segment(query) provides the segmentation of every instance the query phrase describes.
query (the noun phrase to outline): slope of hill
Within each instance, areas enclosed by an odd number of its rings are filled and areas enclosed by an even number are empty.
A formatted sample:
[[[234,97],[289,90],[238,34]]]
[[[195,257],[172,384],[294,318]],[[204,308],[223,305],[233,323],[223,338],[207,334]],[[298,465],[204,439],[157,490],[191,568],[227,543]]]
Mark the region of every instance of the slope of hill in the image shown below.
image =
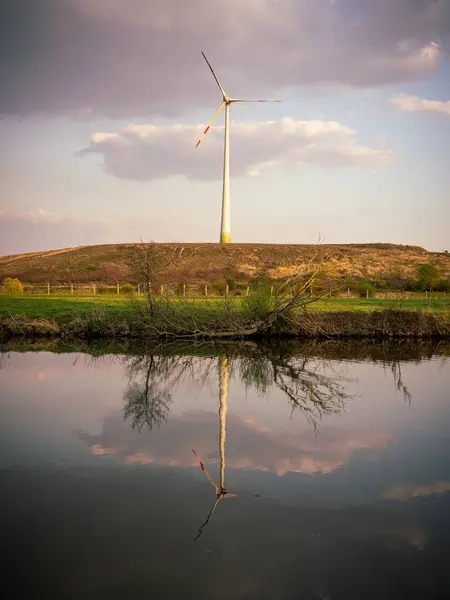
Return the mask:
[[[159,244],[165,248],[171,248],[176,256],[180,257],[179,266],[170,278],[173,283],[182,282],[192,283],[204,281],[211,282],[215,280],[231,277],[243,282],[259,275],[265,275],[275,278],[283,277],[318,254],[328,257],[327,276],[331,279],[351,279],[355,278],[382,279],[395,278],[407,280],[415,278],[417,266],[424,263],[432,263],[438,267],[442,277],[450,276],[450,253],[432,253],[420,247],[389,244],[307,245],[245,244],[192,244]],[[134,280],[127,263],[134,245],[130,244],[85,246],[50,251],[4,256],[0,258],[0,277],[17,277],[23,282],[41,284],[47,282],[54,284],[95,282],[110,284]]]

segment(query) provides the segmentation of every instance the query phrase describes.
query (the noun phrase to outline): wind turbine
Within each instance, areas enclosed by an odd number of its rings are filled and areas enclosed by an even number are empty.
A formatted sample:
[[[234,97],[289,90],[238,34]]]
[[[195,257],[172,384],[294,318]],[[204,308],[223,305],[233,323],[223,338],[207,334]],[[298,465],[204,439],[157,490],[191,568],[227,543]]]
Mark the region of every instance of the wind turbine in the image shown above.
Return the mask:
[[[204,52],[202,50],[202,54],[222,94],[223,102],[206,128],[195,146],[198,147],[210,128],[216,120],[224,107],[225,109],[225,128],[224,151],[223,180],[222,210],[221,215],[221,223],[220,244],[231,243],[230,205],[229,181],[230,177],[229,172],[229,114],[230,104],[238,102],[240,103],[251,102],[265,103],[270,102],[282,102],[279,100],[257,100],[235,99],[227,96]]]
[[[219,397],[220,401],[219,410],[219,420],[220,424],[219,437],[220,469],[220,483],[218,484],[214,481],[206,469],[203,463],[194,449],[192,451],[199,463],[201,469],[215,489],[216,493],[216,499],[208,515],[206,520],[199,529],[194,541],[195,542],[202,534],[204,527],[208,524],[211,517],[215,511],[220,501],[225,498],[235,497],[237,495],[226,490],[225,485],[225,451],[226,429],[227,406],[229,377],[229,365],[227,356],[221,356],[219,359]]]

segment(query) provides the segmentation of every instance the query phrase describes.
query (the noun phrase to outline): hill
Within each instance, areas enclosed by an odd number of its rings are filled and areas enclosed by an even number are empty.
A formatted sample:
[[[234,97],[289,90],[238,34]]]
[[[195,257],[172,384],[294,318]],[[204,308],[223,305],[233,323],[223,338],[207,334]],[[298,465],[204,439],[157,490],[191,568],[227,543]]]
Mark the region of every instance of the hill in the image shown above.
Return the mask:
[[[318,253],[328,257],[327,277],[332,280],[349,280],[362,278],[407,281],[415,278],[417,266],[424,263],[432,263],[438,267],[443,278],[450,276],[450,254],[429,252],[422,247],[387,244],[291,245],[261,244],[234,244],[226,245],[202,243],[184,244],[158,244],[161,248],[171,249],[176,257],[183,257],[171,276],[171,283],[184,282],[188,283],[209,282],[230,277],[242,282],[261,275],[276,278],[285,276],[299,265],[306,263]],[[110,284],[134,281],[128,263],[133,248],[132,244],[84,246],[41,252],[12,255],[0,257],[0,277],[18,277],[22,282],[40,284],[47,282],[53,284],[80,283],[92,282]]]

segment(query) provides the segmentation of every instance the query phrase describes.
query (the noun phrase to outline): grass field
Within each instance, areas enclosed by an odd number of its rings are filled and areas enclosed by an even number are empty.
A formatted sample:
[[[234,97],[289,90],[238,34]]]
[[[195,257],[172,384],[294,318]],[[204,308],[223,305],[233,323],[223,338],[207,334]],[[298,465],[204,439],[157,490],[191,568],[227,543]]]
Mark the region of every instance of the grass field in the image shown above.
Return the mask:
[[[105,295],[81,296],[53,296],[44,295],[20,296],[0,295],[0,315],[5,316],[23,315],[31,319],[45,319],[55,321],[60,324],[71,321],[76,316],[89,314],[96,310],[102,310],[114,317],[126,316],[133,312],[130,300],[122,296]],[[429,300],[399,300],[330,298],[312,303],[308,307],[312,311],[363,311],[367,312],[389,308],[429,312],[450,318],[450,300],[437,299]],[[199,298],[189,298],[189,302],[197,304],[200,310],[212,309],[224,300],[220,298]]]

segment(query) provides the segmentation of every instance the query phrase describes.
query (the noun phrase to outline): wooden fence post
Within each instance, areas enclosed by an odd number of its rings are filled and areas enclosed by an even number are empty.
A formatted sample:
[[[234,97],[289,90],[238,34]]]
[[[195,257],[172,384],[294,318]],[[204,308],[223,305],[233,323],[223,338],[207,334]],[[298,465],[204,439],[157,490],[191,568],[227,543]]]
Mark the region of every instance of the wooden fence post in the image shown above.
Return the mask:
[[[208,295],[208,285],[206,283],[204,290],[204,294],[206,298]]]
[[[96,295],[96,286],[97,285],[93,284],[93,295]]]
[[[50,285],[47,281],[47,294],[50,295]]]
[[[183,296],[186,296],[186,285],[187,284],[183,283]]]
[[[117,283],[117,295],[121,294],[120,293],[120,285],[121,284]]]
[[[350,290],[351,289],[347,288],[347,298],[349,298],[350,294]]]
[[[226,287],[225,294],[227,298],[229,295],[229,286],[230,285],[226,284]]]
[[[137,295],[139,296],[141,295],[140,284],[141,283],[138,283],[137,288]]]
[[[366,298],[369,299],[369,290],[367,287],[366,292]]]
[[[74,286],[72,282],[71,287],[71,293],[73,296],[74,292]]]

